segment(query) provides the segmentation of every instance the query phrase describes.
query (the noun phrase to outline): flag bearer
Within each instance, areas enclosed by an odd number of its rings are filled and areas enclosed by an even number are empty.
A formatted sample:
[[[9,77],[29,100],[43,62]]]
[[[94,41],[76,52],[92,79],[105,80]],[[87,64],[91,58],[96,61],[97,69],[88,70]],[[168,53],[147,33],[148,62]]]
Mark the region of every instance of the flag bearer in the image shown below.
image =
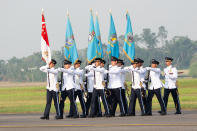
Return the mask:
[[[95,66],[93,66],[89,69],[94,71],[94,86],[92,98],[91,104],[91,108],[90,117],[95,117],[96,111],[96,101],[98,101],[98,97],[101,97],[103,105],[104,105],[105,112],[105,116],[108,117],[110,116],[109,109],[106,99],[104,91],[104,76],[107,72],[107,70],[104,70],[106,69],[100,66],[102,59],[100,58],[96,58],[95,61]]]
[[[134,59],[134,62],[132,66],[134,68],[130,68],[129,71],[131,72],[132,80],[131,79],[132,83],[131,94],[129,108],[128,115],[131,116],[135,116],[135,109],[136,103],[136,99],[138,99],[141,110],[141,115],[143,116],[145,115],[145,111],[144,104],[142,99],[141,90],[142,89],[141,85],[140,70],[137,66],[139,62],[137,59]]]
[[[83,81],[83,69],[80,69],[81,64],[81,60],[77,60],[74,65],[75,70],[75,74],[73,78],[74,79],[75,87],[75,101],[78,96],[82,110],[82,115],[80,115],[80,118],[85,118],[86,116],[86,109],[84,97],[84,93],[85,91]]]
[[[122,69],[121,68],[117,66],[118,59],[116,57],[112,57],[111,60],[111,65],[110,65],[108,73],[109,73],[109,81],[108,88],[110,89],[112,102],[112,110],[111,115],[114,116],[115,116],[115,114],[116,106],[114,106],[116,102],[119,104],[120,110],[120,115],[119,115],[120,117],[125,116],[125,111],[123,102],[121,93],[122,81],[121,75],[122,71]]]
[[[57,69],[61,72],[63,72],[63,83],[61,95],[60,104],[60,115],[61,119],[63,119],[64,107],[64,103],[66,99],[66,97],[68,97],[70,101],[70,110],[72,110],[72,114],[70,114],[66,117],[78,118],[79,117],[76,104],[74,96],[75,85],[74,84],[73,78],[74,74],[74,70],[71,66],[71,62],[67,60],[64,60],[64,68],[59,68]]]
[[[141,88],[142,98],[145,109],[146,109],[147,99],[146,91],[148,87],[147,88],[145,82],[146,84],[145,76],[146,78],[146,72],[147,72],[146,68],[143,67],[144,60],[143,60],[139,58],[137,58],[138,62],[138,65],[137,65],[139,69],[141,82],[140,84]]]
[[[150,78],[151,82],[149,88],[148,86],[148,91],[147,104],[146,115],[152,115],[152,99],[154,95],[155,94],[159,102],[161,109],[161,115],[166,115],[166,110],[165,105],[163,99],[161,95],[161,89],[163,86],[163,84],[160,79],[160,74],[161,72],[159,67],[158,69],[159,62],[157,60],[153,59],[152,62],[151,67],[147,67],[145,68],[149,71],[150,69]]]
[[[176,67],[173,67],[172,64],[173,58],[169,57],[167,57],[165,58],[166,66],[167,66],[164,70],[165,75],[165,79],[164,94],[164,102],[166,106],[166,110],[167,110],[168,98],[170,93],[171,93],[173,98],[176,110],[175,114],[181,114],[181,108],[179,99],[178,90],[176,83],[177,81],[178,75]]]
[[[56,86],[57,86],[57,80],[58,70],[54,68],[56,64],[56,62],[53,58],[50,63],[49,64],[49,65],[44,66],[40,67],[40,70],[43,72],[47,73],[47,85],[46,87],[47,91],[47,95],[46,93],[47,100],[45,109],[44,114],[40,119],[44,119],[49,120],[49,114],[51,106],[52,99],[53,99],[56,111],[56,115],[55,117],[56,119],[60,119],[60,112],[59,105],[58,94],[58,90]]]

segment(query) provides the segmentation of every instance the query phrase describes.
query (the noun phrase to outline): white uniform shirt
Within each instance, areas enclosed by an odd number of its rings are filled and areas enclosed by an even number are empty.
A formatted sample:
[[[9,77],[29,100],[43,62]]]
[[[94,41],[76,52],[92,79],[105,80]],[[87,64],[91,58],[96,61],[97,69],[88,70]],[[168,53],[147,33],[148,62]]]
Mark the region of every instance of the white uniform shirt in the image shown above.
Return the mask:
[[[150,76],[149,76],[151,80],[150,86],[148,88],[149,90],[158,89],[163,87],[163,84],[160,79],[160,75],[161,71],[160,68],[154,68],[148,67],[145,69],[150,70]]]
[[[84,68],[89,71],[86,75],[85,73],[85,75],[88,79],[87,83],[88,82],[87,88],[88,92],[92,93],[93,92],[94,80],[94,71],[89,69],[91,68],[90,67],[93,65],[89,65]]]
[[[132,88],[135,89],[141,89],[140,83],[141,81],[140,74],[140,70],[137,66],[136,68],[134,68],[130,70],[131,76],[132,80],[131,78],[132,84]]]
[[[121,67],[115,66],[111,66],[110,64],[109,68],[109,72],[108,70],[109,76],[109,81],[108,88],[111,89],[120,88],[122,85],[122,81],[121,74],[123,70],[122,71]]]
[[[47,66],[44,66],[40,67],[40,69],[42,72],[46,72],[47,74],[47,84],[46,89],[50,91],[53,91],[58,92],[58,89],[56,87],[57,82],[58,70],[54,68],[49,69],[49,68],[48,64]]]
[[[73,79],[74,73],[73,67],[72,69],[71,67],[68,69],[62,68],[58,68],[58,71],[63,72],[63,81],[64,79],[63,83],[64,82],[62,87],[62,91],[67,90],[69,90],[75,88]]]
[[[81,90],[81,85],[84,90],[83,79],[83,74],[84,74],[82,69],[78,68],[76,68],[74,72],[75,73],[74,80],[75,86],[75,90]]]
[[[169,89],[173,89],[177,88],[176,85],[176,81],[178,77],[177,69],[174,67],[173,68],[171,64],[170,66],[169,66],[164,69],[165,77],[165,84],[164,88]]]
[[[94,82],[93,80],[94,84],[94,88],[97,89],[104,89],[103,81],[104,83],[104,77],[107,72],[107,70],[103,67],[97,66],[99,67],[93,68],[92,66],[91,70],[93,70],[95,74],[94,75]]]
[[[145,82],[146,73],[147,71],[145,67],[144,69],[142,65],[139,69],[140,77],[143,88],[144,87],[146,87]],[[145,89],[146,88],[144,88],[144,89]]]

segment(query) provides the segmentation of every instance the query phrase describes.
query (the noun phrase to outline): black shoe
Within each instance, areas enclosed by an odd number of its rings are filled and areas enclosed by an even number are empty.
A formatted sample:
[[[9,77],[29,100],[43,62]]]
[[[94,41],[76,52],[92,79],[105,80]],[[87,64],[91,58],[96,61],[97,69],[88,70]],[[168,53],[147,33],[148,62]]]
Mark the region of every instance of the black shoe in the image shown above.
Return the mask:
[[[92,118],[96,117],[94,116],[96,115],[90,115],[87,117]]]
[[[80,115],[80,118],[86,118],[86,115]]]
[[[105,117],[111,117],[111,115],[110,114],[106,114]]]
[[[123,117],[127,115],[124,114],[120,114],[119,117]]]
[[[72,115],[67,115],[66,118],[72,118],[74,116]]]
[[[142,113],[141,112],[141,116],[146,116],[146,114]]]
[[[152,113],[146,113],[148,114],[144,114],[147,116],[152,116]]]
[[[49,120],[49,116],[44,116],[40,117],[40,119],[44,120],[46,120],[44,119]]]
[[[102,114],[98,114],[97,117],[102,117]]]
[[[55,116],[55,119],[63,119],[63,116]]]
[[[180,112],[176,112],[173,114],[183,114]]]
[[[166,115],[168,113],[164,112],[161,112],[160,115]]]
[[[127,116],[135,116],[135,114],[127,114]]]
[[[163,112],[159,111],[157,112],[160,114]]]
[[[75,115],[71,118],[79,118],[79,115]]]

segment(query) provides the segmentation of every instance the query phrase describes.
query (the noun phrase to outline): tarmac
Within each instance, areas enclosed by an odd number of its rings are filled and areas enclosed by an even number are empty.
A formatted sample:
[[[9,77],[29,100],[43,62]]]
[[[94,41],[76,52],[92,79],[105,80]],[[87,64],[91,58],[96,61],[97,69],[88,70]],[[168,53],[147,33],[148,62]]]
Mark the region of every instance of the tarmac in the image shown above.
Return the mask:
[[[153,112],[153,116],[140,116],[140,115],[139,111],[136,115],[137,116],[117,117],[112,117],[108,118],[104,117],[100,118],[81,118],[75,119],[65,118],[62,120],[55,120],[54,117],[56,115],[52,114],[50,116],[50,120],[40,120],[40,116],[43,114],[0,114],[0,131],[63,131],[61,130],[68,131],[102,131],[100,130],[107,131],[124,131],[131,130],[142,131],[140,130],[147,131],[172,131],[170,130],[177,131],[197,131],[197,110],[193,110],[191,111],[184,111],[179,115],[175,115],[173,111],[168,112],[168,114],[164,116],[160,116],[156,111]]]

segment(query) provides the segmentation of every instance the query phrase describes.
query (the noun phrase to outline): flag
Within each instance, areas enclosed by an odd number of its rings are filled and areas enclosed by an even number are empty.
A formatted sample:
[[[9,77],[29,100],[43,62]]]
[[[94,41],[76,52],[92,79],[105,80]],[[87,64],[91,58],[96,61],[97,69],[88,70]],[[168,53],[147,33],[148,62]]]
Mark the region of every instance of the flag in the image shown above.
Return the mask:
[[[78,59],[78,55],[75,41],[73,33],[71,24],[70,19],[68,13],[67,15],[67,19],[66,32],[66,36],[64,50],[64,55],[65,59],[71,61],[73,65]]]
[[[133,36],[133,32],[131,24],[130,17],[128,13],[128,11],[126,15],[127,21],[127,26],[126,30],[124,43],[123,50],[124,53],[128,58],[132,63],[135,57],[135,45]]]
[[[118,58],[119,58],[119,43],[117,39],[117,36],[115,27],[112,15],[110,12],[110,26],[108,39],[107,52],[107,53],[111,59],[111,56]]]
[[[96,15],[95,29],[96,36],[97,40],[97,48],[98,54],[96,55],[100,58],[103,58],[103,51],[101,39],[100,30],[99,26],[98,15]]]
[[[41,39],[41,45],[42,59],[44,61],[48,64],[50,63],[51,59],[51,51],[50,50],[48,37],[47,33],[46,24],[44,16],[44,12],[42,8],[42,24]]]
[[[97,49],[97,45],[98,41],[96,37],[94,28],[94,24],[92,12],[91,10],[90,21],[90,26],[89,30],[88,43],[87,55],[87,59],[88,63],[92,62],[97,56],[97,52],[98,54]]]

